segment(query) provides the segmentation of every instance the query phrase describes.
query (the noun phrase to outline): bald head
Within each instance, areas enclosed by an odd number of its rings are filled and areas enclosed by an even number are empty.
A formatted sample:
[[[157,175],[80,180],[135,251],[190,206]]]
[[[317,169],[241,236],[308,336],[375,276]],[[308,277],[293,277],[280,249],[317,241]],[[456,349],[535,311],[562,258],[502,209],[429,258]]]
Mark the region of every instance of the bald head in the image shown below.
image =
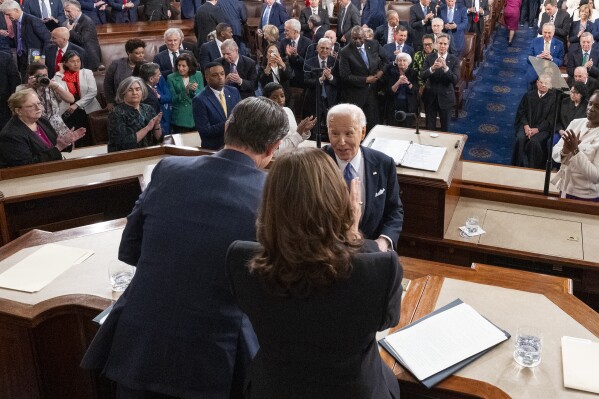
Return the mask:
[[[586,82],[588,78],[588,73],[586,68],[582,66],[575,68],[574,73],[574,80],[578,82],[586,83]]]
[[[332,41],[330,42],[333,44],[337,43],[336,42],[336,32],[332,30],[327,30],[324,34],[324,38],[327,38]]]
[[[57,46],[58,48],[62,48],[67,47],[70,36],[69,30],[65,27],[59,27],[54,29],[51,33],[51,42]]]

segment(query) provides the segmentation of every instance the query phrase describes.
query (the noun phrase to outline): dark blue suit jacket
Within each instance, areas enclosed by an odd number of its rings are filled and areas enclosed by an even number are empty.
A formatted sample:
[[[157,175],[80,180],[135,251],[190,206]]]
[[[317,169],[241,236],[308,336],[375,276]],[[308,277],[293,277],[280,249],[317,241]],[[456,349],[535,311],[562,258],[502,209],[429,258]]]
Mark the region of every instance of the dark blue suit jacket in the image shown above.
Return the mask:
[[[28,50],[31,49],[39,49],[42,54],[44,50],[50,43],[50,33],[42,21],[38,18],[26,13],[22,14],[21,28],[22,44],[23,46],[24,56],[27,56]],[[13,20],[13,27],[15,34],[15,48],[16,46],[16,42],[17,22]]]
[[[403,224],[403,207],[399,195],[399,187],[396,166],[392,158],[380,152],[361,145],[361,150],[363,154],[365,171],[364,181],[365,189],[365,208],[358,227],[366,239],[377,239],[381,234],[389,237],[393,242],[396,249]],[[337,162],[332,146],[325,146],[324,150]]]
[[[61,0],[49,0],[50,6],[50,12],[51,16],[57,19],[59,24],[61,24],[66,21],[66,18],[64,12],[63,4]],[[37,17],[41,19],[42,18],[42,14],[39,2],[38,0],[25,0],[22,5],[22,8],[25,13],[30,14]]]
[[[281,35],[284,30],[284,24],[289,18],[289,17],[284,6],[279,3],[275,1],[272,6],[270,12],[269,20],[269,24],[277,26]],[[266,9],[266,5],[263,3],[261,10],[260,16],[259,29],[263,29],[263,23],[262,18]]]
[[[82,362],[83,368],[103,370],[108,378],[124,385],[178,397],[195,397],[228,398],[234,375],[242,382],[245,367],[256,352],[258,344],[248,319],[240,310],[231,292],[225,270],[225,259],[228,247],[235,239],[255,240],[255,221],[265,177],[250,158],[238,151],[224,150],[211,156],[187,157],[170,157],[160,162],[153,171],[151,183],[141,195],[128,219],[119,248],[119,260],[137,266],[136,276],[120,298],[94,339]]]
[[[467,8],[455,4],[454,9],[453,21],[457,26],[457,28],[453,30],[443,30],[450,35],[457,55],[461,54],[465,46],[465,32],[467,31],[469,23],[468,21]],[[439,16],[445,23],[449,22],[447,7],[445,5],[440,7],[439,12]]]
[[[394,63],[396,56],[394,53],[397,49],[395,41],[394,43],[389,43],[384,45],[383,48],[387,56],[390,63]],[[412,58],[413,60],[414,54],[414,49],[409,45],[405,43],[404,44],[402,50],[403,53],[405,53],[409,54]]]
[[[367,24],[371,29],[375,29],[379,26],[386,23],[385,8],[385,0],[366,0],[362,13],[361,18],[361,25]]]
[[[106,15],[106,11],[101,11],[94,6],[94,0],[81,0],[80,2],[83,14],[84,14],[91,18],[96,25],[103,24],[107,23]]]
[[[564,48],[562,42],[558,39],[554,37],[551,42],[550,47],[550,52],[553,58],[553,62],[559,67],[563,64],[564,56]],[[543,37],[537,37],[532,40],[530,48],[529,55],[535,57],[544,51],[544,41]],[[537,79],[537,74],[532,66],[528,60],[528,68],[526,74],[526,82],[532,82]]]
[[[580,46],[570,46],[568,53],[567,71],[569,76],[573,77],[575,68],[582,65],[583,52]],[[589,70],[588,68],[588,73],[591,77],[595,78],[599,77],[599,49],[592,46],[589,55],[589,60],[593,60],[593,65]]]
[[[238,0],[219,0],[216,5],[223,10],[223,13],[227,21],[231,26],[234,36],[239,36],[240,38],[243,34],[242,28],[242,24],[246,24],[247,20],[247,12],[244,4]]]
[[[162,76],[166,79],[170,73],[174,72],[171,61],[171,56],[170,51],[166,50],[158,53],[153,57],[153,62],[159,65]],[[184,54],[189,54],[193,56],[193,54],[191,51],[183,50],[179,49],[178,51],[179,55]]]
[[[224,127],[228,116],[236,104],[241,101],[239,91],[235,88],[228,86],[224,86],[224,90],[227,107],[227,115],[225,115],[220,102],[208,85],[202,92],[195,96],[192,102],[193,113],[196,129],[199,133],[201,138],[201,147],[211,149],[221,149],[224,145]]]
[[[137,8],[140,4],[140,0],[130,0],[127,2],[132,2],[135,6],[127,10],[123,10],[123,2],[120,0],[105,0],[112,9],[111,14],[112,18],[115,23],[136,22],[138,21],[138,10]]]
[[[204,66],[210,62],[215,60],[221,57],[220,51],[219,50],[218,45],[215,40],[213,40],[208,42],[201,45],[199,52],[199,57],[198,61],[200,65],[201,70],[204,71]]]
[[[56,71],[55,69],[56,59],[58,49],[56,45],[50,44],[45,50],[45,64],[48,70],[48,77],[51,78],[55,75]],[[67,51],[75,51],[79,54],[81,62],[81,67],[91,69],[88,62],[87,53],[84,49],[80,47],[73,43],[69,42],[67,47]]]

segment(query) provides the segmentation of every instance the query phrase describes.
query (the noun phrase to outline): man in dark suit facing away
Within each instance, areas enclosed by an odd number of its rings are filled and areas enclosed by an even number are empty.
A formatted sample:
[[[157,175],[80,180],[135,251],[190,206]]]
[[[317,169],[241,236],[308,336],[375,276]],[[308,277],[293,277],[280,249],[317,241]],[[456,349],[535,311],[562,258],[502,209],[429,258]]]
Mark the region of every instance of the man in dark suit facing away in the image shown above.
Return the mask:
[[[429,54],[425,59],[421,75],[422,80],[425,82],[425,86],[422,97],[425,106],[426,116],[426,128],[430,130],[436,130],[436,120],[437,114],[439,114],[441,125],[441,131],[447,131],[448,125],[449,115],[456,102],[454,88],[458,81],[459,73],[459,61],[456,56],[449,54],[449,36],[443,33],[438,36],[438,53]]]
[[[95,24],[89,16],[82,14],[81,5],[77,0],[65,0],[64,5],[65,14],[68,20],[63,25],[69,30],[70,36],[70,41],[86,50],[87,63],[85,67],[93,71],[97,70],[101,64],[102,57]]]
[[[194,19],[194,30],[197,40],[197,46],[200,46],[207,41],[207,35],[214,30],[219,23],[226,22],[222,9],[216,6],[218,0],[208,0],[203,4],[201,5]]]
[[[161,161],[153,171],[151,182],[141,195],[128,219],[119,248],[119,259],[137,267],[136,275],[99,330],[82,361],[82,368],[101,370],[110,380],[116,381],[116,398],[243,398],[244,379],[251,360],[258,350],[258,342],[248,318],[239,308],[232,294],[225,270],[225,260],[228,248],[234,240],[256,240],[255,221],[266,176],[264,170],[289,128],[287,117],[283,109],[270,100],[260,97],[245,99],[232,112],[226,131],[225,148],[211,156],[185,157],[169,157]]]
[[[379,122],[377,103],[378,80],[383,76],[388,64],[383,49],[378,42],[365,40],[362,26],[358,26],[351,29],[351,43],[341,49],[339,56],[339,75],[342,80],[341,100],[360,106],[366,115],[368,131]]]
[[[164,34],[164,40],[167,48],[154,56],[153,62],[159,65],[161,73],[166,80],[168,75],[176,70],[175,60],[180,55],[186,53],[192,55],[191,51],[183,50],[180,49],[181,41],[179,30],[178,28],[168,28]]]
[[[255,61],[248,57],[239,54],[238,47],[234,39],[228,39],[223,42],[221,49],[223,57],[215,60],[223,66],[225,73],[225,84],[238,89],[242,99],[255,95],[255,91],[257,86],[258,76]]]
[[[215,40],[210,41],[202,45],[199,50],[199,54],[198,61],[200,65],[201,70],[203,71],[205,66],[210,62],[214,61],[219,58],[222,57],[222,53],[220,49],[222,44],[225,40],[233,38],[233,33],[232,29],[230,25],[226,23],[219,23],[216,28],[216,36]]]
[[[356,26],[360,26],[360,15],[358,10],[354,4],[348,0],[339,0],[338,24],[337,27],[337,41],[343,46],[350,41],[351,29]]]
[[[29,14],[23,12],[19,3],[13,0],[6,0],[0,6],[0,12],[9,17],[13,22],[13,31],[15,35],[14,39],[17,55],[17,61],[18,69],[21,74],[22,78],[25,77],[27,67],[29,63],[29,52],[33,50],[39,51],[40,55],[44,55],[44,50],[50,43],[50,33],[42,21],[42,20]]]
[[[88,64],[86,51],[82,48],[69,41],[70,35],[68,29],[64,27],[55,28],[51,33],[51,44],[46,48],[45,53],[46,56],[45,61],[48,71],[48,77],[52,78],[57,71],[58,65],[61,61],[64,54],[68,51],[75,51],[79,54],[82,68],[87,68],[87,64]]]
[[[310,0],[310,6],[305,8],[301,10],[300,14],[299,19],[301,26],[302,34],[308,38],[308,39],[312,40],[313,36],[313,30],[308,25],[308,20],[311,15],[316,15],[320,17],[321,24],[321,28],[323,32],[329,29],[329,19],[327,10],[326,10],[320,6],[320,0]]]
[[[225,123],[229,114],[241,99],[239,92],[236,88],[225,85],[225,74],[223,66],[215,61],[206,65],[205,70],[205,78],[208,86],[199,94],[195,96],[192,102],[193,114],[196,128],[201,138],[201,147],[211,149],[222,149],[224,142]]]

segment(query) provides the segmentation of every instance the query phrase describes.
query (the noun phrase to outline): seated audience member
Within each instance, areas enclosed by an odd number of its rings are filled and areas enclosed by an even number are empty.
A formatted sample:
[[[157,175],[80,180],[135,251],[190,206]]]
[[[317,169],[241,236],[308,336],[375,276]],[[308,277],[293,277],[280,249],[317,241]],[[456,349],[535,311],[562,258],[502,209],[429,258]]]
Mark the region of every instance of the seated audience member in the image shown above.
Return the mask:
[[[153,21],[168,20],[171,18],[172,14],[170,7],[171,0],[144,0],[144,14],[147,21]]]
[[[204,67],[209,63],[214,61],[222,57],[221,47],[223,42],[228,39],[232,39],[233,35],[231,25],[224,23],[219,23],[216,28],[216,35],[215,40],[204,43],[200,48],[198,61],[200,65],[201,70],[204,71]]]
[[[87,114],[101,109],[101,106],[96,98],[97,92],[97,87],[95,78],[92,71],[85,68],[81,68],[81,61],[79,55],[73,51],[69,51],[63,55],[62,61],[59,65],[60,69],[55,75],[54,79],[63,81],[66,85],[70,93],[74,96],[74,100],[62,115],[66,125],[70,128],[78,129],[82,127],[88,129],[88,123]],[[92,145],[91,140],[83,140],[79,143],[86,145]]]
[[[83,14],[90,18],[94,23],[95,25],[99,25],[107,23],[106,10],[108,3],[104,0],[81,0],[80,3]],[[66,9],[65,12],[66,15]]]
[[[84,49],[77,45],[69,41],[70,35],[68,29],[64,27],[58,27],[51,32],[51,43],[45,50],[45,63],[48,69],[48,74],[51,79],[58,70],[58,64],[62,62],[62,58],[67,51],[75,51],[81,58],[83,65],[86,66],[86,53]]]
[[[166,80],[161,74],[158,64],[152,63],[140,63],[135,68],[132,75],[141,78],[145,83],[148,94],[143,103],[150,105],[156,114],[162,113],[161,124],[162,131],[164,135],[170,134],[171,129],[170,126],[172,104],[170,88]]]
[[[221,46],[221,51],[223,56],[215,61],[221,64],[225,71],[225,84],[229,86],[237,88],[240,94],[242,99],[255,95],[258,77],[255,61],[248,57],[239,54],[236,42],[232,39],[226,39]]]
[[[104,95],[107,104],[107,108],[110,110],[114,107],[116,91],[120,84],[125,78],[130,77],[136,64],[144,61],[146,43],[140,39],[129,39],[125,44],[125,48],[127,56],[114,61],[110,65],[107,69],[104,80]]]
[[[42,116],[42,105],[34,89],[25,89],[16,92],[9,97],[8,104],[13,116],[0,132],[0,167],[18,166],[63,159],[61,152],[69,147],[77,140],[84,136],[85,129],[70,130],[64,134],[58,135],[48,120]]]
[[[117,90],[115,100],[117,104],[108,116],[108,152],[113,152],[138,148],[146,147],[157,144],[162,140],[162,132],[160,122],[162,115],[161,113],[156,114],[153,108],[149,105],[142,103],[147,96],[147,89],[145,84],[140,78],[131,76],[122,81]]]
[[[554,33],[556,39],[560,40],[564,49],[567,48],[568,37],[570,33],[571,17],[565,10],[558,8],[557,0],[545,0],[543,4],[545,12],[543,12],[539,18],[539,23],[538,34],[544,36],[543,29],[544,25],[551,22],[554,26]]]
[[[571,46],[568,52],[568,56],[567,71],[569,76],[572,77],[576,67],[582,66],[587,69],[589,75],[595,78],[599,77],[599,50],[593,46],[593,38],[591,33],[586,32],[580,36],[580,45],[575,46]]]
[[[232,29],[233,38],[241,48],[243,33],[242,25],[247,25],[247,12],[244,4],[239,2],[238,0],[219,0],[216,5],[222,9],[227,23]],[[218,31],[218,24],[216,28]]]
[[[140,4],[140,0],[107,0],[108,5],[111,7],[111,15],[113,23],[121,23],[138,22],[138,15],[137,8]]]
[[[154,56],[153,62],[159,65],[162,76],[166,79],[170,74],[176,71],[176,60],[179,55],[184,54],[192,54],[192,52],[187,50],[183,50],[180,48],[181,44],[181,37],[178,28],[168,28],[164,34],[164,40],[166,45],[166,49],[161,51]]]
[[[284,37],[279,46],[279,50],[280,54],[284,54],[289,61],[289,63],[294,73],[290,83],[291,87],[303,88],[304,74],[304,64],[307,51],[308,48],[311,44],[310,40],[305,37],[300,35],[301,27],[300,22],[294,19],[290,19],[284,23]]]
[[[102,58],[100,47],[94,22],[87,16],[81,13],[81,4],[76,0],[65,0],[64,5],[65,13],[68,19],[64,26],[69,30],[70,36],[69,40],[73,43],[83,48],[86,53],[85,67],[93,71],[97,70],[101,64]]]
[[[551,80],[549,76],[544,74],[539,77],[535,88],[524,94],[518,108],[514,125],[516,130],[515,134],[516,138],[513,151],[512,160],[512,165],[541,169],[544,169],[547,159],[547,141],[551,134],[552,124],[555,108],[554,97],[547,94],[550,88]]]
[[[66,20],[62,1],[58,1],[50,0],[42,5],[40,2],[31,0],[26,0],[22,2],[23,12],[41,19],[49,30],[51,31],[61,24]]]
[[[260,169],[267,166],[281,139],[288,132],[287,119],[282,109],[267,99],[256,97],[243,100],[232,112],[227,128],[225,149],[211,156],[164,158],[154,169],[151,182],[140,197],[128,218],[119,249],[119,259],[137,267],[134,279],[116,303],[91,344],[82,362],[83,368],[102,370],[107,378],[116,382],[116,398],[242,398],[246,370],[258,347],[258,342],[248,319],[238,307],[227,280],[225,259],[228,247],[234,240],[256,240],[255,222],[266,173]]]
[[[338,21],[336,32],[337,42],[339,42],[340,46],[344,46],[351,41],[351,29],[357,26],[361,26],[360,21],[360,12],[356,6],[349,0],[338,0],[339,8],[337,17]]]
[[[313,27],[309,27],[309,20],[310,16],[314,15],[320,17],[320,26],[319,30],[323,32],[329,29],[329,18],[328,14],[326,10],[320,6],[320,0],[309,0],[309,6],[300,11],[299,21],[301,25],[301,31],[303,35],[313,42],[318,42],[318,40],[313,40]]]
[[[70,104],[75,102],[75,97],[69,91],[65,82],[58,78],[50,80],[48,78],[48,70],[45,65],[37,63],[33,63],[28,66],[27,73],[27,83],[17,87],[16,90],[33,89],[36,93],[42,105],[42,117],[49,121],[57,135],[61,135],[66,134],[69,130],[62,117],[63,112],[68,108]],[[19,80],[18,78],[15,83]]]
[[[194,19],[194,30],[197,40],[197,46],[200,46],[206,42],[208,34],[215,29],[218,24],[226,22],[226,20],[222,9],[216,6],[217,0],[206,0],[199,8]]]
[[[336,162],[342,172],[347,183],[358,176],[362,186],[361,202],[365,204],[358,229],[364,237],[375,241],[382,252],[395,249],[402,229],[403,221],[403,209],[399,195],[399,188],[396,167],[393,159],[382,153],[360,145],[366,134],[366,120],[363,111],[357,106],[350,104],[338,104],[329,110],[327,117],[328,134],[331,145],[323,148]]]
[[[285,95],[282,85],[272,82],[266,85],[263,90],[263,96],[273,101],[283,108],[288,118],[289,126],[289,131],[278,148],[275,155],[279,154],[297,147],[301,143],[310,137],[310,130],[314,127],[317,120],[312,116],[304,118],[298,125],[292,110],[285,106]]]
[[[195,127],[201,138],[201,147],[211,149],[221,149],[224,144],[225,123],[229,115],[237,104],[241,101],[240,93],[236,88],[225,85],[225,74],[224,69],[221,64],[215,62],[207,64],[205,71],[205,76],[207,84],[206,88],[193,98],[193,116],[195,123]]]
[[[414,35],[412,39],[415,51],[418,51],[422,49],[422,45],[423,35],[430,34],[433,32],[431,23],[435,15],[434,5],[431,6],[431,0],[421,0],[414,4],[410,9],[409,23]]]
[[[0,131],[11,117],[10,109],[8,107],[8,99],[15,91],[21,79],[15,63],[11,54],[9,53],[0,51]],[[47,76],[47,72],[44,65],[44,70]],[[37,65],[41,66],[43,65],[39,64]]]
[[[178,133],[193,131],[195,126],[192,108],[192,99],[204,89],[204,79],[202,73],[197,70],[197,63],[193,57],[189,54],[182,54],[176,59],[177,71],[169,75],[167,79],[172,101],[172,108],[171,125],[173,132]]]
[[[417,113],[418,105],[418,96],[419,88],[418,73],[409,67],[412,61],[411,56],[407,53],[398,53],[393,66],[387,70],[384,79],[387,90],[386,113],[387,124],[394,126],[398,126],[415,127],[415,118],[409,117],[404,121],[397,121],[394,114],[398,111],[403,111],[407,113]]]
[[[396,29],[399,25],[399,16],[396,10],[389,10],[386,14],[387,23],[376,27],[375,34],[375,39],[383,46],[394,43],[395,39],[395,33]],[[406,39],[407,37],[407,28],[404,27],[406,31]]]
[[[467,9],[460,4],[456,4],[456,0],[446,0],[446,5],[439,8],[439,17],[444,21],[443,31],[449,34],[451,42],[455,50],[454,55],[460,57],[465,47],[465,33],[468,28],[468,22]]]
[[[305,67],[305,81],[306,91],[304,99],[303,117],[313,115],[317,116],[323,127],[328,110],[337,103],[337,94],[338,90],[337,86],[339,82],[338,71],[336,67],[336,60],[331,55],[332,44],[329,39],[322,38],[317,45],[317,56],[307,60]],[[319,106],[320,115],[316,115],[316,101],[320,101]]]
[[[554,62],[558,68],[562,65],[564,57],[564,47],[561,42],[561,41],[554,37],[555,28],[553,24],[547,22],[543,27],[542,31],[544,36],[540,37],[534,38],[531,43],[529,54],[530,56]],[[529,60],[529,64],[526,73],[526,82],[534,82],[537,78],[537,74]]]
[[[569,39],[570,47],[568,48],[569,52],[579,46],[582,34],[586,32],[590,33],[592,38],[594,26],[593,22],[589,21],[590,11],[588,5],[584,5],[580,7],[580,13],[581,19],[572,23],[570,28]]]
[[[390,63],[394,62],[397,54],[402,53],[406,53],[410,55],[411,58],[414,54],[414,49],[410,45],[406,44],[408,33],[407,29],[403,25],[399,25],[395,28],[394,37],[394,41],[390,43],[384,45],[383,47]]]
[[[599,147],[596,143],[599,143],[599,96],[595,93],[591,96],[586,112],[586,118],[576,119],[571,122],[559,142],[554,146],[552,156],[556,162],[561,162],[561,168],[557,175],[552,181],[560,191],[563,197],[594,202],[599,202]]]
[[[440,131],[448,132],[448,124],[449,116],[456,104],[454,88],[458,81],[459,77],[459,61],[456,56],[448,53],[449,42],[449,38],[447,34],[441,34],[438,38],[438,53],[428,55],[425,59],[420,77],[425,83],[422,98],[425,107],[426,119],[426,128],[430,130],[437,130],[436,125],[436,118],[438,113],[440,121]]]
[[[585,118],[586,116],[586,110],[588,103],[588,92],[584,83],[578,82],[574,82],[569,91],[569,96],[564,97],[561,102],[560,114],[557,123],[556,130],[558,131],[554,136],[554,145],[560,137],[564,136],[565,130],[574,119]]]
[[[434,47],[434,40],[432,34],[428,34],[423,36],[422,43],[422,50],[417,51],[414,55],[412,65],[411,63],[412,68],[418,73],[419,80],[419,84],[421,87],[425,84],[421,77],[421,74],[424,63],[426,57],[433,53],[437,54],[437,50]]]
[[[246,398],[400,398],[397,378],[380,357],[376,339],[376,332],[397,325],[400,316],[402,268],[395,253],[361,253],[360,246],[371,247],[373,242],[364,242],[358,229],[361,210],[360,182],[353,183],[349,192],[334,162],[316,148],[301,148],[285,154],[276,160],[268,174],[257,224],[258,242],[234,241],[227,254],[227,269],[233,293],[242,311],[248,315],[261,346],[248,371]],[[345,331],[343,339],[339,338],[339,328]]]
[[[177,33],[179,34],[180,50],[185,50],[190,52],[194,54],[195,55],[198,49],[197,49],[195,44],[194,42],[185,40],[185,36],[182,30],[178,28],[174,28]],[[168,49],[166,43],[160,46],[158,52],[161,52]]]
[[[574,82],[580,82],[586,85],[588,93],[593,93],[597,90],[599,90],[599,82],[594,78],[588,76],[588,72],[585,66],[575,67],[574,71],[573,80],[571,80],[570,85]]]
[[[290,89],[290,83],[293,72],[287,59],[283,59],[279,53],[277,44],[270,44],[266,49],[259,72],[259,81],[262,86],[263,87],[272,82],[278,83],[282,85],[285,93],[286,101],[286,105],[289,106],[289,100],[291,96]]]

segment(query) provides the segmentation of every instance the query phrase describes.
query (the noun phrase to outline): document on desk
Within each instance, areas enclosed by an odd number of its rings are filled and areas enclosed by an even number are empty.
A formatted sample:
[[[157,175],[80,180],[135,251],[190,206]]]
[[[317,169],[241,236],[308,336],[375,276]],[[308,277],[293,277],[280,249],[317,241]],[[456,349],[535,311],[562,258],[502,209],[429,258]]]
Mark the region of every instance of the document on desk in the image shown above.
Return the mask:
[[[82,262],[94,253],[92,250],[83,249],[54,244],[48,244],[43,246],[1,274],[0,275],[0,288],[4,288],[32,293],[39,291],[71,267]],[[0,263],[10,262],[11,256]]]
[[[436,172],[439,168],[447,148],[442,147],[418,144],[411,141],[380,138],[375,138],[367,145],[371,148],[380,151],[393,158],[397,166],[428,171]]]
[[[564,383],[564,387],[596,393],[599,393],[599,343],[584,339],[565,336],[561,339]]]
[[[509,338],[509,334],[494,325],[470,306],[458,299],[450,304],[434,312],[422,319],[382,339],[379,343],[419,380],[427,387],[431,387],[482,355],[493,347]]]

